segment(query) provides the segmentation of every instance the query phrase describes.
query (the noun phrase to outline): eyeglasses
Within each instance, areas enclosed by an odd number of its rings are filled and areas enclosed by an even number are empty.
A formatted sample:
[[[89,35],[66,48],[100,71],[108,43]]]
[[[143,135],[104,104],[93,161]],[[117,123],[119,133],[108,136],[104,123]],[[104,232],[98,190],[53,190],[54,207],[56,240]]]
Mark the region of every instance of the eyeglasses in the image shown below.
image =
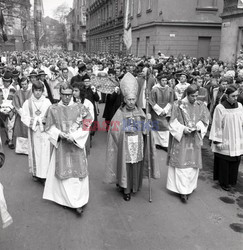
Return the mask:
[[[60,94],[66,97],[69,97],[73,95],[71,94],[64,94],[62,93]]]

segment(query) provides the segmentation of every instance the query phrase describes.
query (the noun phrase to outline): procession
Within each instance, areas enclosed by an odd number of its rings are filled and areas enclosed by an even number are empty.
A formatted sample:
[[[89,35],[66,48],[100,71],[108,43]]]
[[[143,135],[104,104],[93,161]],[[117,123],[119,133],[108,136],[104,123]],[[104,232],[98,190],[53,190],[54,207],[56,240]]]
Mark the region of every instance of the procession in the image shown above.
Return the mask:
[[[1,64],[1,100],[2,144],[6,145],[8,150],[14,150],[16,155],[26,155],[28,161],[29,177],[43,186],[43,198],[72,209],[81,217],[89,200],[89,158],[93,157],[92,152],[97,134],[102,132],[107,134],[106,149],[106,158],[104,174],[100,181],[112,184],[124,201],[128,201],[139,192],[143,192],[142,181],[160,178],[160,166],[155,160],[158,151],[164,152],[164,162],[159,163],[168,167],[166,186],[168,190],[177,194],[183,204],[189,205],[192,194],[196,189],[200,170],[202,166],[201,146],[205,136],[210,140],[212,151],[214,155],[213,178],[223,191],[228,192],[234,189],[238,190],[237,180],[243,147],[243,110],[242,106],[243,94],[243,65],[240,57],[237,65],[225,65],[218,61],[188,58],[184,56],[180,59],[171,57],[163,58],[158,54],[158,58],[141,58],[127,57],[126,61],[109,55],[97,55],[90,57],[85,54],[73,56],[58,52],[42,52],[38,62],[34,52],[14,53],[8,58],[8,63]],[[99,113],[100,105],[104,105],[103,114]],[[152,202],[152,190],[147,200]],[[102,122],[98,121],[99,116],[103,118]],[[101,102],[105,94],[105,103]],[[8,217],[6,224],[12,218]],[[190,67],[194,62],[194,68]],[[72,69],[76,74],[72,75]]]
[[[207,47],[208,36],[198,38],[198,49],[196,57],[191,46],[191,53],[180,46],[172,51],[163,49],[164,44],[150,46],[150,33],[146,34],[144,55],[139,52],[139,38],[132,42],[139,26],[134,25],[131,7],[134,3],[127,0],[118,4],[124,11],[122,34],[119,47],[112,43],[112,37],[106,40],[92,39],[100,33],[92,20],[86,30],[88,37],[86,46],[82,41],[77,47],[74,39],[62,38],[58,32],[54,34],[59,45],[48,45],[48,33],[43,32],[43,3],[39,0],[33,2],[34,23],[33,44],[28,47],[25,39],[19,50],[18,40],[12,47],[11,32],[7,31],[6,13],[3,7],[5,3],[0,3],[0,119],[0,210],[1,219],[0,249],[6,250],[53,249],[123,249],[127,250],[140,249],[162,250],[191,249],[241,249],[243,228],[243,101],[243,47],[238,44],[236,54],[229,53],[231,46],[223,48],[225,36],[222,32],[220,58],[213,55],[212,48]],[[65,13],[65,20],[74,15],[76,8],[86,13],[87,22],[96,13],[95,9],[103,6],[100,2],[73,1],[73,8]],[[196,11],[215,11],[217,3],[204,7],[198,3]],[[152,12],[154,5],[148,3],[146,14]],[[170,40],[179,34],[170,30]],[[118,16],[113,25],[119,25],[119,12],[115,10]],[[103,14],[109,16],[111,12],[108,1],[108,9]],[[228,14],[227,0],[222,11]],[[56,29],[56,25],[49,23],[46,27]],[[66,9],[60,5],[58,14]],[[233,27],[225,22],[223,28]],[[80,31],[85,27],[80,21]],[[140,18],[139,7],[136,18]],[[238,8],[243,9],[238,1]],[[237,37],[242,40],[243,34]]]

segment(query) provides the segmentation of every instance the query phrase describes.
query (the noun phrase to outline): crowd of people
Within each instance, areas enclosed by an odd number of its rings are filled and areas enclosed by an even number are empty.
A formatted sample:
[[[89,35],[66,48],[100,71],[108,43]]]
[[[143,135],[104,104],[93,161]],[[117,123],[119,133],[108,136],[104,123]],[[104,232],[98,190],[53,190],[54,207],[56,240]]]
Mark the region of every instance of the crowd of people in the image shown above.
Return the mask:
[[[167,179],[167,189],[178,194],[182,202],[187,203],[190,194],[196,189],[199,171],[202,167],[201,148],[205,134],[209,136],[214,157],[214,180],[218,180],[222,189],[229,191],[237,182],[238,171],[243,148],[243,56],[239,56],[237,63],[227,63],[211,58],[194,58],[183,55],[165,57],[160,53],[155,57],[146,57],[136,58],[132,54],[122,58],[104,53],[90,55],[71,52],[42,51],[38,55],[31,51],[2,54],[0,66],[0,118],[2,129],[6,134],[1,136],[6,139],[5,144],[17,154],[28,154],[29,169],[34,181],[40,181],[44,186],[43,198],[53,201],[63,206],[74,208],[80,216],[89,199],[89,184],[87,155],[92,154],[92,139],[97,131],[101,128],[98,123],[99,103],[105,102],[103,117],[107,136],[107,159],[105,173],[105,182],[115,184],[126,202],[131,199],[131,194],[141,190],[143,177],[148,176],[154,178],[160,178],[160,170],[154,161],[157,150],[162,150],[167,153],[168,174]],[[92,81],[93,77],[100,75],[114,83],[109,93],[101,90]]]

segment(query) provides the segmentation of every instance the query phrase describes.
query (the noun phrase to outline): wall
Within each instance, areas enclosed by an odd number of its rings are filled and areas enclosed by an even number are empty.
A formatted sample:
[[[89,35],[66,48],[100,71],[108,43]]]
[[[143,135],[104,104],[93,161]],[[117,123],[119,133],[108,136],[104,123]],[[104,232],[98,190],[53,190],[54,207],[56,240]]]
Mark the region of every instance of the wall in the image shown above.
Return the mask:
[[[220,15],[223,10],[223,0],[212,0],[212,6],[208,6],[211,0],[157,0],[151,1],[152,3],[151,9],[148,9],[148,1],[141,1],[141,14],[138,13],[138,4],[139,0],[134,1],[132,19],[132,34],[133,38],[132,53],[136,55],[137,49],[137,37],[140,41],[139,52],[138,56],[146,55],[146,36],[150,38],[150,44],[148,50],[148,56],[157,55],[158,50],[167,55],[172,55],[176,56],[180,53],[196,57],[198,57],[198,37],[211,37],[210,48],[208,52],[208,56],[218,58],[220,49],[221,25],[221,20]]]
[[[243,17],[239,18],[240,17],[236,18],[232,18],[225,20],[222,26],[221,46],[220,57],[221,60],[230,62],[234,62],[236,58],[237,54],[237,47],[238,39],[239,27],[243,27]]]
[[[141,38],[140,39],[140,43],[139,56],[145,55],[146,36],[150,36],[149,55],[147,56],[152,56],[155,50],[157,56],[157,52],[160,51],[167,56],[172,55],[176,56],[180,53],[188,55],[194,57],[198,57],[198,36],[207,37],[212,37],[210,47],[209,56],[217,58],[219,57],[220,39],[221,34],[220,29],[211,28],[185,27],[178,27],[162,26],[158,26],[153,28],[145,28],[139,31],[135,31],[132,33],[133,39],[132,53],[136,55],[136,45],[137,37]]]

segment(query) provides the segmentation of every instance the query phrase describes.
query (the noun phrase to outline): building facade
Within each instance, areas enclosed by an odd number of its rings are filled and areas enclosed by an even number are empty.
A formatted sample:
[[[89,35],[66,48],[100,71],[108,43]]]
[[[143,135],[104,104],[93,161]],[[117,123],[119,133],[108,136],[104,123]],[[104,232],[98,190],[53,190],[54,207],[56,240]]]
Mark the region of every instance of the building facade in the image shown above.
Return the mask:
[[[86,4],[90,1],[84,0],[73,0],[73,10],[72,14],[73,18],[72,23],[71,37],[72,47],[73,50],[78,51],[85,52],[86,50]],[[72,19],[71,16],[70,19]]]
[[[147,55],[145,56],[157,55],[158,50],[164,54],[177,56],[179,54],[183,54],[195,57],[209,57],[207,56],[218,58],[220,49],[221,25],[221,20],[220,15],[223,9],[223,0],[152,0],[131,0],[132,36],[133,40],[132,53],[138,56]]]
[[[221,21],[220,14],[222,13],[224,1],[220,0],[130,0],[130,17],[132,28],[132,46],[129,52],[137,56],[156,56],[159,50],[166,55],[172,55],[176,56],[180,53],[195,57],[219,57],[221,32]],[[124,0],[90,0],[87,9],[88,14],[87,29],[87,41],[88,51],[98,51],[115,53],[124,52],[123,37]]]
[[[123,27],[124,9],[124,5],[123,0],[89,0],[87,3],[87,30],[86,28],[87,36],[87,52],[91,53],[94,52],[98,53],[101,52],[108,52],[114,54],[119,54],[123,53],[124,49],[123,38]]]
[[[17,0],[15,1],[0,1],[0,8],[2,11],[4,19],[4,29],[6,33],[8,41],[4,42],[0,34],[0,50],[16,50],[20,51],[30,49],[30,26],[31,21],[30,18],[30,0]]]
[[[66,34],[67,46],[67,50],[69,51],[73,51],[73,43],[75,30],[74,21],[74,9],[72,9],[65,18],[65,24]]]
[[[243,51],[243,0],[225,0],[225,2],[223,12],[221,16],[222,20],[221,44],[220,55],[220,59],[224,61],[233,62],[237,59],[237,57],[240,53],[240,51]]]

